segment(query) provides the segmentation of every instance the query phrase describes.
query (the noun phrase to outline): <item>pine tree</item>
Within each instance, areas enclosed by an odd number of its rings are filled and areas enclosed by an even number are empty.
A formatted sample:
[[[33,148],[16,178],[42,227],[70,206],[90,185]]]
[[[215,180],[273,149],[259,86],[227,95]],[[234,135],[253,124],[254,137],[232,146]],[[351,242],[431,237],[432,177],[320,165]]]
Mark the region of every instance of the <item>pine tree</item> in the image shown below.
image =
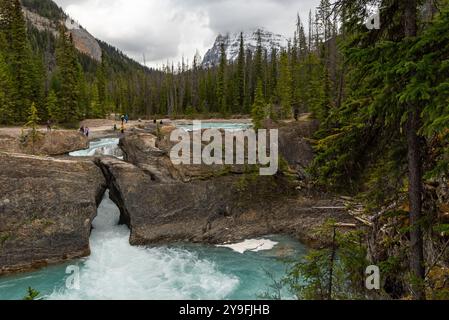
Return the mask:
[[[271,58],[271,62],[270,73],[268,88],[268,95],[270,98],[271,103],[277,103],[278,99],[276,90],[277,86],[278,78],[279,74],[278,73],[278,53],[276,48],[272,48],[270,56]]]
[[[253,102],[255,88],[253,86],[253,58],[251,50],[247,49],[246,51],[245,58],[246,63],[245,64],[245,73],[246,77],[245,84],[246,82],[245,91],[244,107],[245,113],[249,114],[251,111],[252,102]]]
[[[255,130],[261,129],[263,125],[263,121],[265,120],[266,116],[265,112],[266,106],[266,104],[264,98],[263,89],[263,85],[261,80],[259,80],[257,85],[255,97],[255,101],[252,108],[252,113],[251,111],[253,124]]]
[[[242,31],[240,35],[240,40],[239,53],[237,63],[237,77],[236,84],[238,92],[238,103],[241,109],[241,111],[245,112],[244,109],[245,98],[246,88],[245,62],[245,47],[243,33]]]
[[[5,49],[8,43],[9,45],[12,41],[12,23],[14,8],[14,1],[12,0],[4,0],[0,1],[0,33],[2,33],[5,38],[6,42],[1,44],[3,44],[6,46],[0,48]]]
[[[102,118],[106,115],[106,72],[105,63],[104,59],[103,59],[98,68],[97,73],[97,82],[96,80],[98,95],[98,99],[100,112],[96,115]]]
[[[27,35],[25,19],[23,15],[21,4],[19,0],[14,0],[12,11],[11,23],[9,27],[11,39],[10,45],[9,62],[11,66],[11,74],[13,78],[14,92],[15,96],[13,101],[14,103],[14,112],[13,119],[16,121],[22,121],[26,119],[26,114],[30,101],[32,87],[31,78],[31,53]]]
[[[298,13],[297,20],[297,27],[298,47],[298,54],[300,59],[303,60],[309,50],[305,33],[304,26]]]
[[[12,83],[8,68],[2,54],[0,52],[0,124],[7,124],[11,122],[11,119],[13,110],[12,95],[11,96],[12,90]]]
[[[89,118],[90,112],[90,97],[89,86],[82,68],[78,63],[77,78],[77,85],[78,99],[78,103],[79,113],[82,118],[87,119]]]
[[[339,109],[331,114],[327,122],[330,126],[318,144],[318,153],[314,166],[320,178],[328,185],[352,186],[356,191],[360,186],[360,180],[374,168],[381,167],[381,177],[377,175],[373,178],[382,189],[388,190],[372,206],[382,207],[395,201],[405,190],[408,195],[409,232],[410,240],[408,254],[409,260],[408,269],[411,275],[410,292],[414,299],[425,299],[425,261],[423,249],[423,231],[428,225],[428,217],[423,218],[423,172],[429,164],[424,165],[423,160],[427,161],[432,156],[427,150],[424,139],[434,140],[436,136],[444,137],[449,123],[447,114],[448,84],[447,45],[449,38],[449,9],[443,10],[438,18],[426,28],[422,28],[417,18],[419,6],[416,1],[402,2],[382,1],[381,14],[384,18],[380,31],[370,31],[361,28],[361,18],[364,8],[346,4],[344,32],[352,32],[345,45],[346,60],[350,62],[351,74],[348,85],[351,89],[346,100]],[[385,163],[393,164],[394,169],[388,167]]]
[[[96,84],[92,89],[91,103],[90,108],[90,115],[94,117],[95,118],[101,118],[104,116],[103,111],[98,92],[98,87]]]
[[[281,108],[280,118],[285,119],[291,118],[292,114],[292,77],[289,60],[287,52],[283,51],[280,58],[280,72],[278,84],[278,92],[280,100]]]
[[[38,111],[35,105],[35,103],[32,103],[30,108],[29,111],[27,122],[25,125],[25,127],[30,129],[28,136],[31,137],[32,146],[33,152],[34,154],[35,143],[37,142],[39,133],[38,130],[38,125],[40,120],[41,120],[38,115]]]
[[[254,58],[254,80],[256,85],[259,80],[263,80],[263,56],[262,35],[262,30],[258,29],[256,33],[257,40],[257,44],[255,53]]]
[[[59,35],[59,42],[57,50],[57,61],[58,75],[60,79],[59,106],[62,112],[58,113],[60,118],[53,119],[65,124],[74,125],[77,120],[79,120],[79,100],[78,102],[79,95],[78,87],[79,71],[79,65],[77,59],[72,37],[66,30],[65,26],[61,25]]]
[[[217,82],[217,97],[219,112],[224,115],[228,114],[227,98],[226,85],[226,75],[227,59],[225,47],[225,43],[221,43],[221,54],[220,63],[218,71]]]
[[[48,95],[46,101],[46,106],[50,119],[59,119],[63,117],[60,113],[61,109],[58,105],[58,99],[56,94],[54,90],[51,90]]]

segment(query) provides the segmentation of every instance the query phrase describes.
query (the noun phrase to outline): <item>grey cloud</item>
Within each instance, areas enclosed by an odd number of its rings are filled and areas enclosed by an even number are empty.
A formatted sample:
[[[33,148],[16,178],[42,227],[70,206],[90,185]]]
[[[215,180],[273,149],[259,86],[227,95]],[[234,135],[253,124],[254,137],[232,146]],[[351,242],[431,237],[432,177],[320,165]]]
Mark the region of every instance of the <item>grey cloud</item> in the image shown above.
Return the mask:
[[[320,0],[142,0],[54,0],[66,10],[88,30],[95,36],[115,46],[140,61],[144,53],[152,65],[160,64],[168,60],[180,61],[182,55],[192,58],[197,48],[203,56],[205,51],[212,45],[218,33],[245,31],[260,27],[289,37],[293,35],[296,15],[298,11],[303,19],[307,18],[309,10],[315,8]]]

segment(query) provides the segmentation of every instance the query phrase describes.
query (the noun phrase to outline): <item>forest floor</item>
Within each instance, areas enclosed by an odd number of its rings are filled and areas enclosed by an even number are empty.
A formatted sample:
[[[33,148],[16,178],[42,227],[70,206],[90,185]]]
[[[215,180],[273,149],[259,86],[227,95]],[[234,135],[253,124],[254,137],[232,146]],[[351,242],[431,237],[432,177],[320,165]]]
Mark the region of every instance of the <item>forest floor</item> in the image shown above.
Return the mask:
[[[108,119],[86,119],[80,123],[80,126],[88,127],[90,130],[90,140],[97,139],[114,134],[113,128],[115,124],[120,131],[121,121],[117,121]],[[22,133],[23,127],[17,126],[6,126],[4,127],[0,127],[0,136],[19,137]],[[125,124],[125,129],[128,130],[135,128],[144,126],[146,124],[152,123],[152,121],[146,120],[133,120]],[[251,123],[251,119],[220,119],[203,119],[202,122],[222,122],[245,123]],[[194,120],[182,119],[173,120],[169,119],[162,119],[163,123],[167,125],[183,123],[190,123]],[[47,129],[46,125],[38,126],[38,130],[44,133]],[[76,131],[79,129],[62,129],[56,128],[57,131]],[[161,119],[158,119],[158,124]]]
[[[89,127],[90,131],[89,139],[97,139],[114,133],[113,129],[115,123],[120,130],[121,122],[119,121],[108,120],[102,119],[88,119],[80,122],[80,127],[82,126]],[[23,127],[17,126],[7,126],[5,127],[0,127],[0,136],[9,136],[15,138],[19,137],[22,133]],[[134,121],[130,121],[124,126],[128,130],[145,124],[145,122]],[[70,132],[77,131],[80,129],[64,129],[54,128],[53,130],[60,132]],[[38,130],[43,133],[47,132],[47,128],[45,124],[41,126],[38,126]]]

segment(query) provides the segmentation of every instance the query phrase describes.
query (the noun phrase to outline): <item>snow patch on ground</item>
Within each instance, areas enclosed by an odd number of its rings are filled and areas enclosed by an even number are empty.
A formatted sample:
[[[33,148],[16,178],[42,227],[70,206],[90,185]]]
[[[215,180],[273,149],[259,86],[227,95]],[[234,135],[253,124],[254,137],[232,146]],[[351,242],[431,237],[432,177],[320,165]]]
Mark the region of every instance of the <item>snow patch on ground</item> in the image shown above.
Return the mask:
[[[257,252],[262,251],[271,250],[279,243],[274,241],[266,239],[249,239],[251,240],[246,240],[240,243],[232,244],[217,245],[217,247],[222,247],[231,249],[239,253],[243,254],[247,251]]]

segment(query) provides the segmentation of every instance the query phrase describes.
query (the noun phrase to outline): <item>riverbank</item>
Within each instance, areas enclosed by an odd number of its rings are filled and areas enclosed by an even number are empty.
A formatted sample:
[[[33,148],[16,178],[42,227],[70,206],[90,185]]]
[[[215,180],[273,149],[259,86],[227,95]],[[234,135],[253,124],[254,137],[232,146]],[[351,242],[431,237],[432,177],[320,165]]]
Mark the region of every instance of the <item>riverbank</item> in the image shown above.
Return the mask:
[[[354,223],[339,199],[310,190],[304,183],[296,179],[291,185],[291,178],[281,173],[273,177],[257,179],[250,173],[239,167],[225,168],[202,166],[173,166],[168,157],[167,150],[171,146],[150,133],[152,123],[131,123],[132,127],[119,142],[124,154],[124,161],[99,154],[95,157],[75,158],[66,156],[59,159],[1,153],[0,172],[1,188],[0,205],[1,209],[0,248],[2,255],[0,262],[0,273],[20,272],[89,255],[89,237],[91,225],[104,190],[111,189],[111,198],[120,209],[120,221],[130,228],[130,244],[138,246],[163,245],[177,243],[221,244],[238,242],[271,234],[284,234],[289,235],[312,247],[325,246],[325,241],[314,231],[329,219],[344,223]],[[289,175],[298,174],[295,168],[304,168],[313,157],[311,148],[306,141],[313,129],[312,122],[286,124],[280,131],[280,154],[289,162]],[[103,136],[109,123],[103,122],[86,122],[98,136]]]
[[[305,247],[288,237],[270,236],[268,241],[274,245],[263,250],[240,253],[227,248],[221,248],[209,245],[178,244],[166,246],[132,247],[129,243],[130,230],[126,227],[118,225],[120,213],[114,203],[110,201],[106,193],[98,209],[98,214],[92,224],[93,230],[90,239],[91,254],[88,258],[70,261],[71,270],[79,270],[79,289],[66,287],[66,270],[68,264],[47,267],[35,272],[0,277],[0,299],[21,300],[29,286],[40,292],[40,298],[52,300],[94,300],[103,299],[107,300],[124,299],[209,299],[258,299],[270,290],[273,279],[282,279],[290,265],[284,259],[295,259],[304,255],[307,251]],[[295,297],[286,288],[281,291],[282,298],[290,299]]]

